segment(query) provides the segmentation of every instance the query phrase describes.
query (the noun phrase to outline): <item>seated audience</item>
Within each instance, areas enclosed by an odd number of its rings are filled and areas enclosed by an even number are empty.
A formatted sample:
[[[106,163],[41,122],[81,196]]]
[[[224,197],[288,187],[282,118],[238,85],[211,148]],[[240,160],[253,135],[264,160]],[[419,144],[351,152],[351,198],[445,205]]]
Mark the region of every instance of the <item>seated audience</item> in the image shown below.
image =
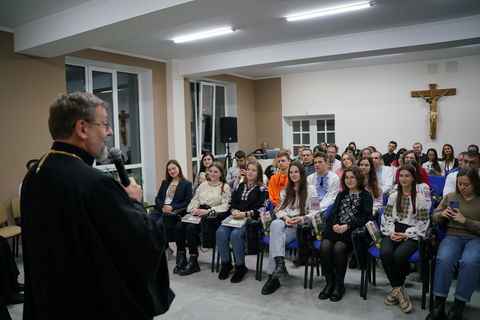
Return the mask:
[[[400,168],[399,177],[399,183],[397,187],[397,191],[389,196],[387,205],[381,220],[381,232],[383,236],[381,243],[380,254],[383,266],[392,289],[385,300],[385,304],[390,305],[399,304],[401,309],[405,313],[412,311],[412,305],[404,287],[405,279],[409,272],[409,259],[414,252],[418,249],[418,238],[424,236],[429,223],[429,211],[431,206],[430,189],[425,183],[417,184],[415,177],[416,172],[415,167],[410,164],[406,164]]]
[[[465,166],[465,161],[464,157],[469,153],[466,151],[459,153],[458,158],[458,167],[456,167],[451,170],[447,173],[445,174],[447,175],[451,173],[457,172],[462,168]]]
[[[371,219],[373,203],[372,197],[369,192],[365,190],[364,182],[365,180],[363,175],[357,166],[351,166],[344,171],[341,181],[343,190],[337,195],[330,214],[326,221],[326,227],[320,249],[320,258],[322,269],[322,273],[325,277],[326,281],[326,285],[320,293],[318,297],[323,300],[329,299],[335,302],[341,300],[345,291],[344,280],[347,268],[347,254],[353,247],[351,239],[351,234],[355,229],[363,227],[368,220]]]
[[[302,163],[304,166],[307,172],[307,176],[315,172],[315,170],[313,160],[313,155],[312,150],[308,148],[304,148],[302,151],[301,155],[302,159]]]
[[[393,161],[396,159],[396,155],[394,151],[396,150],[397,146],[397,142],[392,140],[392,141],[389,142],[387,149],[387,153],[386,153],[382,156],[383,162],[385,166],[391,166]]]
[[[341,178],[345,169],[351,166],[355,163],[355,159],[353,154],[349,153],[343,153],[341,157],[341,167],[335,171],[335,172],[339,178]]]
[[[327,153],[327,143],[323,141],[319,143],[320,148],[320,152],[321,151],[325,153]]]
[[[436,175],[440,176],[445,174],[444,170],[444,166],[443,162],[439,161],[438,155],[436,150],[433,148],[431,148],[427,150],[427,155],[428,161],[422,164],[422,166],[426,171],[429,175]]]
[[[165,180],[163,180],[161,186],[155,199],[155,208],[150,215],[153,220],[160,226],[164,227],[163,219],[161,219],[164,213],[169,213],[176,210],[185,208],[185,210],[193,197],[192,188],[192,183],[184,177],[180,164],[175,160],[169,160],[166,165]],[[176,265],[183,269],[187,265],[185,253],[176,255],[177,262]],[[178,273],[178,267],[174,267],[173,273]],[[165,245],[168,247],[168,240]]]
[[[391,165],[392,167],[396,167],[398,168],[404,165],[403,156],[403,154],[407,151],[405,148],[401,148],[397,153],[396,160],[392,161]]]
[[[230,199],[230,188],[226,182],[225,173],[222,163],[217,162],[213,162],[208,169],[209,177],[209,181],[203,182],[197,189],[193,198],[187,208],[187,212],[194,216],[199,216],[220,214],[220,216],[227,211],[228,204]],[[182,276],[188,275],[200,271],[198,260],[198,246],[200,242],[199,233],[201,229],[199,224],[180,222],[175,227],[175,240],[177,247],[177,255],[186,255],[186,246],[188,246],[190,256],[187,265],[183,268],[179,265],[177,265],[178,274]]]
[[[446,173],[450,171],[459,166],[459,160],[455,158],[453,146],[449,144],[445,144],[442,149],[442,159],[440,159],[443,163],[443,171]]]
[[[338,148],[336,145],[332,145],[332,144],[328,146],[327,151],[328,158],[330,166],[330,170],[335,173],[340,167],[341,169],[341,161],[336,158],[337,156]]]
[[[280,153],[280,152],[281,151],[277,152],[274,159],[273,160],[271,165],[267,166],[264,172],[264,173],[268,180],[270,180],[271,177],[279,171],[277,163],[277,158]]]
[[[372,158],[369,157],[359,159],[358,165],[365,179],[364,185],[366,190],[372,195],[373,199],[373,216],[376,216],[377,214],[383,206],[383,195],[380,188],[375,169]]]
[[[480,172],[480,154],[472,151],[468,151],[463,157],[462,161],[459,160],[459,165],[461,162],[463,167],[472,167]],[[448,193],[455,192],[456,188],[456,183],[457,179],[458,171],[451,173],[446,177],[446,179],[443,191],[444,198]]]
[[[461,319],[465,304],[470,301],[472,295],[480,278],[480,180],[478,171],[469,167],[460,170],[457,177],[456,191],[445,196],[433,215],[433,221],[446,228],[446,236],[440,243],[437,254],[433,290],[435,298],[432,312],[426,318],[431,320],[450,319]],[[456,269],[458,269],[458,277],[454,297],[454,302],[446,317],[445,313],[445,301],[448,294]],[[451,208],[452,201],[459,203],[457,208]]]
[[[415,154],[420,165],[424,165],[422,164],[428,161],[427,155],[422,152],[423,151],[423,147],[421,143],[417,142],[413,144],[412,148]]]
[[[268,196],[268,191],[263,182],[262,166],[257,162],[252,161],[247,165],[245,177],[235,188],[232,192],[229,207],[229,212],[234,218],[239,219],[245,218],[258,220],[261,213],[266,211]],[[216,232],[216,243],[218,248],[222,263],[218,278],[222,280],[227,279],[233,267],[231,259],[229,242],[231,242],[235,259],[235,270],[231,280],[232,284],[240,282],[248,271],[245,265],[245,226],[238,228],[221,225]]]
[[[467,151],[473,151],[477,153],[479,153],[479,149],[478,145],[472,144],[468,146]]]
[[[372,151],[371,149],[367,147],[367,148],[362,149],[359,154],[357,158],[359,159],[362,158],[367,157],[371,157]]]
[[[405,164],[411,163],[416,169],[416,174],[415,176],[419,179],[416,183],[426,183],[430,189],[430,181],[428,177],[428,175],[425,169],[419,166],[419,161],[418,157],[413,150],[410,150],[403,153],[403,157]],[[399,167],[396,172],[395,179],[395,183],[398,184],[398,180],[400,169]]]
[[[297,154],[294,158],[294,160],[296,160],[302,163],[303,161],[302,155],[302,151],[306,148],[308,147],[305,146],[299,146],[297,149]]]
[[[290,160],[288,153],[284,152],[279,152],[276,156],[276,162],[278,167],[280,171],[271,177],[268,186],[269,198],[273,203],[275,207],[278,206],[280,199],[280,193],[283,188],[287,185],[288,181],[288,171]]]
[[[308,184],[314,187],[316,191],[320,205],[320,211],[323,212],[326,210],[329,205],[333,203],[336,197],[339,190],[340,181],[339,177],[328,169],[328,158],[326,154],[322,152],[317,152],[314,157],[314,164],[316,172],[308,176],[307,179]]]
[[[280,286],[279,278],[284,277],[288,275],[285,265],[285,245],[290,242],[296,240],[296,229],[299,223],[308,223],[319,212],[320,206],[315,188],[307,183],[306,171],[302,164],[297,161],[293,161],[288,168],[288,183],[281,193],[281,201],[279,205],[275,210],[277,219],[273,221],[270,227],[269,257],[268,270],[269,278],[260,292],[265,295],[274,293]]]
[[[234,154],[236,165],[231,167],[228,171],[227,174],[227,182],[231,188],[232,187],[233,187],[235,182],[241,180],[245,175],[245,159],[246,157],[245,152],[241,151],[243,150],[239,150]]]
[[[259,149],[254,150],[251,154],[266,154],[266,149],[267,151],[269,146],[267,142],[262,142],[262,143]]]
[[[200,167],[195,178],[195,180],[193,186],[193,192],[195,192],[199,185],[204,182],[208,180],[208,169],[211,164],[215,161],[214,156],[210,153],[206,153],[202,155],[202,156],[200,164]]]
[[[385,166],[382,161],[383,158],[381,153],[377,151],[378,152],[373,152],[371,157],[373,162],[377,177],[380,187],[382,193],[388,197],[392,190],[394,185],[394,168]]]
[[[347,149],[345,151],[346,153],[348,148],[351,148],[353,152],[353,155],[356,157],[358,155],[359,151],[357,148],[356,143],[352,141],[350,142],[349,143]]]

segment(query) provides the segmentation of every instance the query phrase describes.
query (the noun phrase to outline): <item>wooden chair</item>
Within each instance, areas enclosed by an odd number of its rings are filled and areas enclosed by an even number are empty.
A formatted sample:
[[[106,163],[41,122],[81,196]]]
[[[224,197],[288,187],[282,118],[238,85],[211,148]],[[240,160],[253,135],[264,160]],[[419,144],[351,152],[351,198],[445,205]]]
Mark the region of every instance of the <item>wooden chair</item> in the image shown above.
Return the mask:
[[[6,239],[12,238],[13,240],[13,251],[15,256],[18,256],[19,252],[19,238],[21,234],[21,227],[15,225],[9,226],[8,223],[8,215],[5,207],[2,202],[0,205],[0,236],[4,237]]]

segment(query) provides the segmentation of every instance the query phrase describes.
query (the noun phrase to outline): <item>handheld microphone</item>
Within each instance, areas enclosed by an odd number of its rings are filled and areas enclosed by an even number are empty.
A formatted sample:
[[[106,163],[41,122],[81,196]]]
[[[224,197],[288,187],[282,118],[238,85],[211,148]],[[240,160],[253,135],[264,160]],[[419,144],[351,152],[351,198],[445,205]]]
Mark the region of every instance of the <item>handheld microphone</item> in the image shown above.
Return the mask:
[[[115,166],[122,185],[126,187],[129,186],[130,182],[124,164],[122,157],[122,151],[119,149],[114,147],[109,150],[109,155]]]

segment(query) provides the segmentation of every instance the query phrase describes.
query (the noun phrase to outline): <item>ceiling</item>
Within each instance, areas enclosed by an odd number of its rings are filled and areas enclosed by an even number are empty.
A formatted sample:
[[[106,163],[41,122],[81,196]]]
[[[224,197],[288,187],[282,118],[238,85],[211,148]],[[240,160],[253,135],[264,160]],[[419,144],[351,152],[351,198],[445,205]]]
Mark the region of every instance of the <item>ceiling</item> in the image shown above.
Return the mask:
[[[480,0],[376,0],[371,8],[353,12],[296,22],[288,22],[283,18],[289,14],[355,2],[360,0],[171,0],[96,0],[92,1],[76,0],[17,0],[0,2],[0,29],[15,32],[15,51],[22,53],[45,57],[52,57],[87,48],[91,48],[176,63],[182,75],[198,76],[222,73],[229,73],[251,78],[263,78],[293,73],[380,64],[396,63],[444,58],[480,55]],[[173,37],[231,25],[237,32],[224,36],[181,44],[172,43]]]

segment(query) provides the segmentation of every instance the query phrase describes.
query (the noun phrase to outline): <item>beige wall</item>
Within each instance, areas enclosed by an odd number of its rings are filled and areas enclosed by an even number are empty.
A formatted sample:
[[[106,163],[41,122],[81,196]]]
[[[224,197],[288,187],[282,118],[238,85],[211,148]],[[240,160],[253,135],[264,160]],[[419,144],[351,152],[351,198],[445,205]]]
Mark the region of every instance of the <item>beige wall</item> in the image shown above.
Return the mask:
[[[0,96],[2,100],[0,110],[0,144],[2,148],[1,167],[0,201],[8,206],[10,200],[18,195],[18,187],[26,171],[25,164],[28,159],[40,157],[43,153],[49,149],[52,142],[47,126],[48,110],[51,101],[60,93],[65,91],[65,56],[50,59],[38,58],[14,53],[13,44],[13,34],[0,31]],[[152,69],[155,136],[156,161],[157,173],[157,182],[161,181],[164,171],[157,168],[162,168],[168,157],[167,132],[167,120],[165,116],[166,112],[166,90],[165,63],[158,62],[92,50],[85,50],[67,55],[68,56]]]
[[[282,112],[281,89],[281,78],[274,78],[270,79],[259,80],[255,81],[255,100],[256,122],[256,140],[258,145],[264,141],[269,143],[269,148],[279,148],[283,147],[282,136]]]
[[[49,59],[39,58],[17,54],[13,50],[13,34],[0,31],[0,94],[1,100],[0,131],[0,142],[2,153],[0,166],[1,170],[0,196],[3,203],[9,208],[9,203],[11,199],[18,196],[18,187],[21,182],[26,171],[25,163],[30,159],[39,157],[50,148],[51,140],[47,125],[48,113],[48,108],[52,100],[61,92],[65,92],[65,75],[64,58],[60,57]]]

